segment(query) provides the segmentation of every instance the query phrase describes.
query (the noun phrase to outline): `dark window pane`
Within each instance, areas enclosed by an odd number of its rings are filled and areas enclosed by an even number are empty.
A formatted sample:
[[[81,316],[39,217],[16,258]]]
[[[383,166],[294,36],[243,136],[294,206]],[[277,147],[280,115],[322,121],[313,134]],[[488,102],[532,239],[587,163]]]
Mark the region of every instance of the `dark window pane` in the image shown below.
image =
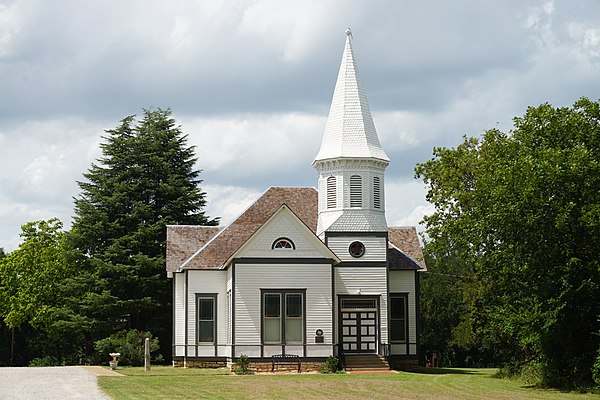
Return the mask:
[[[281,311],[280,302],[281,302],[280,298],[280,294],[272,294],[266,293],[264,299],[264,317],[280,317],[280,309]]]
[[[405,325],[405,321],[403,320],[391,320],[390,323],[390,339],[393,341],[405,341],[406,339]]]
[[[302,317],[302,294],[286,294],[286,317]]]
[[[200,321],[199,324],[199,342],[214,342],[214,322],[212,321]]]
[[[390,317],[393,318],[405,318],[405,298],[403,297],[391,297],[390,300]]]
[[[209,321],[214,319],[214,298],[198,298],[198,316],[199,320],[207,320]]]

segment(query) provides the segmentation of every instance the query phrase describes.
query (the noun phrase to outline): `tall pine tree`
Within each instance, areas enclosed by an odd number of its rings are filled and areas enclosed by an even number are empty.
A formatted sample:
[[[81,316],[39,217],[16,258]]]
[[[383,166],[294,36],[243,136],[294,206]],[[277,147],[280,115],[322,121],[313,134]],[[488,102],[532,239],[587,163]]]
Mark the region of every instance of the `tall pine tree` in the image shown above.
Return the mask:
[[[169,109],[145,110],[140,121],[133,116],[125,117],[117,128],[106,131],[105,142],[101,144],[102,156],[84,175],[86,180],[78,183],[82,192],[75,200],[75,215],[69,239],[82,273],[74,283],[74,292],[87,292],[76,307],[79,315],[71,320],[83,322],[87,328],[85,353],[89,355],[91,343],[124,328],[150,331],[159,338],[163,355],[170,357],[172,302],[171,282],[166,278],[165,269],[166,224],[216,225],[219,219],[210,219],[204,214],[205,194],[200,188],[199,170],[195,169],[196,158],[193,147],[187,146],[187,137],[176,124]]]

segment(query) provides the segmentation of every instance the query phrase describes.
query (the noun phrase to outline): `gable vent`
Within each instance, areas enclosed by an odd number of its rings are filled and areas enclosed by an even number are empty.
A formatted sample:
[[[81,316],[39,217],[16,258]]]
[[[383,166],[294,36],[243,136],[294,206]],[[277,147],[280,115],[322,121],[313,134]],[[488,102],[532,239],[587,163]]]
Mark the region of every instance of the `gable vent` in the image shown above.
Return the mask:
[[[327,208],[335,208],[337,204],[336,193],[336,178],[335,176],[331,176],[327,178]]]
[[[380,178],[378,177],[374,177],[373,180],[373,204],[374,208],[380,209],[381,207],[381,193]]]
[[[362,207],[362,181],[361,176],[357,175],[352,175],[350,178],[350,207]]]

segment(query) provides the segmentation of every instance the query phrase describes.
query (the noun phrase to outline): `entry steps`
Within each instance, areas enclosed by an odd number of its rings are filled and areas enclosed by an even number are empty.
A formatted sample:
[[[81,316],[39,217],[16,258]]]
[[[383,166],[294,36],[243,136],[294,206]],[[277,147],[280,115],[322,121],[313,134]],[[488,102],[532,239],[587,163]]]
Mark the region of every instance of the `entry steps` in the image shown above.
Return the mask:
[[[360,355],[345,355],[345,370],[349,372],[364,371],[388,371],[390,370],[388,362],[386,361],[384,357],[376,354],[364,354]]]

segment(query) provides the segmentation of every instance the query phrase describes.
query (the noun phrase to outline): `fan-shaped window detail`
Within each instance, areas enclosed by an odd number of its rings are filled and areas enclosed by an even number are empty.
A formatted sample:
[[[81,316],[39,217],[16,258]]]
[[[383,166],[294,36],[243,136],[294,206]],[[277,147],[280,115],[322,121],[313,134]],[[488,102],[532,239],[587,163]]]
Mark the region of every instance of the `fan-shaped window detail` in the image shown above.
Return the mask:
[[[335,208],[337,204],[336,187],[336,177],[334,176],[329,176],[327,179],[327,208]]]
[[[272,245],[272,249],[295,249],[295,245],[294,244],[290,239],[282,237],[274,241]]]
[[[350,178],[350,207],[362,207],[362,179],[360,175],[352,175]]]
[[[377,209],[381,209],[381,193],[380,178],[378,177],[374,177],[373,180],[373,207]]]

